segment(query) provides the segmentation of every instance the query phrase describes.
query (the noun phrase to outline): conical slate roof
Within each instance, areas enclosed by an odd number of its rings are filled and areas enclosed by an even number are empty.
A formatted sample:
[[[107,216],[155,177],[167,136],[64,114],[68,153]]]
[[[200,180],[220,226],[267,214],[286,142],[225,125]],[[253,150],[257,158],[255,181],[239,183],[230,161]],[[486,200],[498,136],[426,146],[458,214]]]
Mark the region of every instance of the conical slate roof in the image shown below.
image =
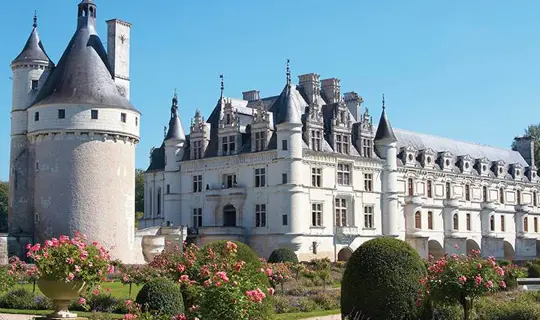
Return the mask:
[[[278,98],[272,106],[270,110],[275,114],[276,124],[289,123],[302,124],[301,119],[301,115],[300,110],[301,106],[301,102],[299,94],[294,94],[295,89],[289,84],[287,84]]]
[[[383,143],[389,143],[396,142],[397,140],[389,121],[388,121],[384,107],[379,122],[374,140]]]
[[[120,94],[113,79],[111,68],[107,58],[107,54],[100,39],[97,34],[93,23],[84,24],[79,22],[77,29],[56,67],[48,78],[42,89],[35,100],[34,105],[55,104],[91,104],[136,110],[127,99]],[[94,19],[89,17],[86,19]]]
[[[19,55],[12,61],[12,64],[23,62],[39,62],[48,64],[52,66],[53,64],[48,56],[40,39],[37,29],[37,25],[34,23],[33,29],[23,49]]]
[[[171,114],[171,118],[169,124],[168,131],[164,141],[171,140],[184,141],[186,140],[184,131],[180,120],[178,116],[178,102],[176,94],[175,94],[172,101]]]

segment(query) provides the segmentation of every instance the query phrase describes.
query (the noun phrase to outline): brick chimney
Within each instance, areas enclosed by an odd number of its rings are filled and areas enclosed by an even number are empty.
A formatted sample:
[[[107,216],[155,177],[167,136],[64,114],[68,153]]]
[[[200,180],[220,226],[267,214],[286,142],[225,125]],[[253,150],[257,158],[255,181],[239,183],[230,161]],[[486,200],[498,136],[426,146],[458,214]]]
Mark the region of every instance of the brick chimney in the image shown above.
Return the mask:
[[[518,151],[529,165],[530,166],[534,166],[535,164],[534,146],[534,142],[530,136],[524,136],[520,137],[515,137],[514,139],[514,143],[513,150]]]
[[[250,90],[252,91],[247,91],[242,93],[243,95],[243,100],[249,101],[253,101],[261,99],[260,98],[260,94],[258,90]]]
[[[336,78],[331,78],[329,79],[325,79],[321,81],[321,83],[323,95],[327,103],[329,104],[338,102],[340,99],[340,80]]]
[[[361,111],[360,109],[362,101],[363,103],[362,97],[360,97],[357,93],[353,91],[354,92],[348,92],[344,94],[344,102],[356,121],[360,121],[361,115]]]
[[[309,74],[299,75],[299,85],[300,89],[304,92],[308,100],[308,103],[312,103],[316,97],[320,94],[319,75],[315,73],[311,73]]]

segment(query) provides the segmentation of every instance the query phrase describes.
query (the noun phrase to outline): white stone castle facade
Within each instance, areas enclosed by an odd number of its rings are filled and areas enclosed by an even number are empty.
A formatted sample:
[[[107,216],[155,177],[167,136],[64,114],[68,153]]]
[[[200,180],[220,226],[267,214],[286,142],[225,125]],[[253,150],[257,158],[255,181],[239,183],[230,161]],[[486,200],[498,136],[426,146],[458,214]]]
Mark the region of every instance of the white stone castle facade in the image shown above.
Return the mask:
[[[22,51],[11,64],[13,72],[13,93],[11,117],[10,183],[8,246],[10,255],[24,256],[24,246],[28,243],[41,242],[45,239],[63,234],[72,235],[78,231],[112,249],[113,257],[130,263],[140,258],[140,250],[135,250],[134,201],[135,147],[139,140],[140,114],[129,102],[130,91],[129,60],[130,24],[116,19],[108,20],[107,51],[96,33],[97,5],[91,0],[84,0],[78,5],[76,31],[56,66],[48,56],[38,35],[36,17],[31,34]]]
[[[232,239],[246,242],[264,258],[279,247],[291,247],[303,261],[317,256],[346,261],[354,250],[364,242],[375,237],[390,236],[406,240],[424,257],[481,249],[484,256],[512,259],[532,259],[537,256],[540,210],[538,203],[539,182],[534,165],[534,145],[529,137],[515,138],[516,150],[503,149],[391,128],[384,109],[377,127],[373,125],[367,108],[362,110],[363,98],[354,92],[340,94],[340,80],[333,78],[320,81],[316,73],[300,75],[298,84],[292,84],[287,67],[287,83],[279,95],[262,98],[256,90],[244,92],[242,99],[223,97],[223,85],[215,107],[206,120],[197,110],[186,133],[178,115],[179,109],[176,94],[173,100],[168,131],[162,145],[152,149],[149,167],[145,174],[145,216],[139,221],[142,227],[166,225],[187,226],[199,245],[218,239]]]

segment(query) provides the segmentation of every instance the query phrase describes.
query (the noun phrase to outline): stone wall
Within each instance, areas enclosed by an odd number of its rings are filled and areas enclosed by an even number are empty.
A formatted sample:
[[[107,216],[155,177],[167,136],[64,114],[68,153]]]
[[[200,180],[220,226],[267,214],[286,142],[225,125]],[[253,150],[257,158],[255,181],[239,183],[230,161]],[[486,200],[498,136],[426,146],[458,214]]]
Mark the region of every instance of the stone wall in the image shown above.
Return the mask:
[[[8,243],[7,236],[9,235],[2,233],[0,233],[0,265],[4,265],[8,264],[8,254],[7,241]]]

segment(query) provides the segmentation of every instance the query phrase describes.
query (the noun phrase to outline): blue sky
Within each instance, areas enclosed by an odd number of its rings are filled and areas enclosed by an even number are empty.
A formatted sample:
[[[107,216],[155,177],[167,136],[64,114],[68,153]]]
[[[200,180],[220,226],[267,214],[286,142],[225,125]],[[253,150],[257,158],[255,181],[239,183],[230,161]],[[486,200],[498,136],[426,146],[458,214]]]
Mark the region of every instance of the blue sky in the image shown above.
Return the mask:
[[[241,91],[259,89],[263,96],[278,94],[285,83],[285,60],[290,59],[294,82],[300,74],[316,72],[323,78],[340,77],[343,92],[354,90],[362,95],[374,118],[379,119],[381,94],[385,93],[390,121],[395,127],[501,147],[509,147],[514,136],[521,134],[529,124],[540,122],[540,23],[537,17],[540,7],[539,1],[520,1],[519,6],[507,1],[478,0],[436,1],[427,0],[347,1],[270,0],[192,1],[162,0],[156,1],[95,0],[98,6],[98,32],[104,42],[106,38],[105,19],[118,18],[132,22],[131,55],[132,103],[142,112],[141,141],[137,149],[137,167],[147,168],[150,147],[160,145],[169,115],[170,103],[174,88],[178,89],[181,119],[186,130],[196,107],[208,116],[219,95],[219,73],[225,74],[226,96],[241,97]],[[9,169],[9,137],[11,98],[10,63],[22,48],[31,30],[33,11],[38,10],[40,36],[49,55],[57,63],[75,29],[77,0],[13,1],[3,3],[2,11],[7,12],[0,21],[3,43],[0,58],[0,180],[7,180]]]

